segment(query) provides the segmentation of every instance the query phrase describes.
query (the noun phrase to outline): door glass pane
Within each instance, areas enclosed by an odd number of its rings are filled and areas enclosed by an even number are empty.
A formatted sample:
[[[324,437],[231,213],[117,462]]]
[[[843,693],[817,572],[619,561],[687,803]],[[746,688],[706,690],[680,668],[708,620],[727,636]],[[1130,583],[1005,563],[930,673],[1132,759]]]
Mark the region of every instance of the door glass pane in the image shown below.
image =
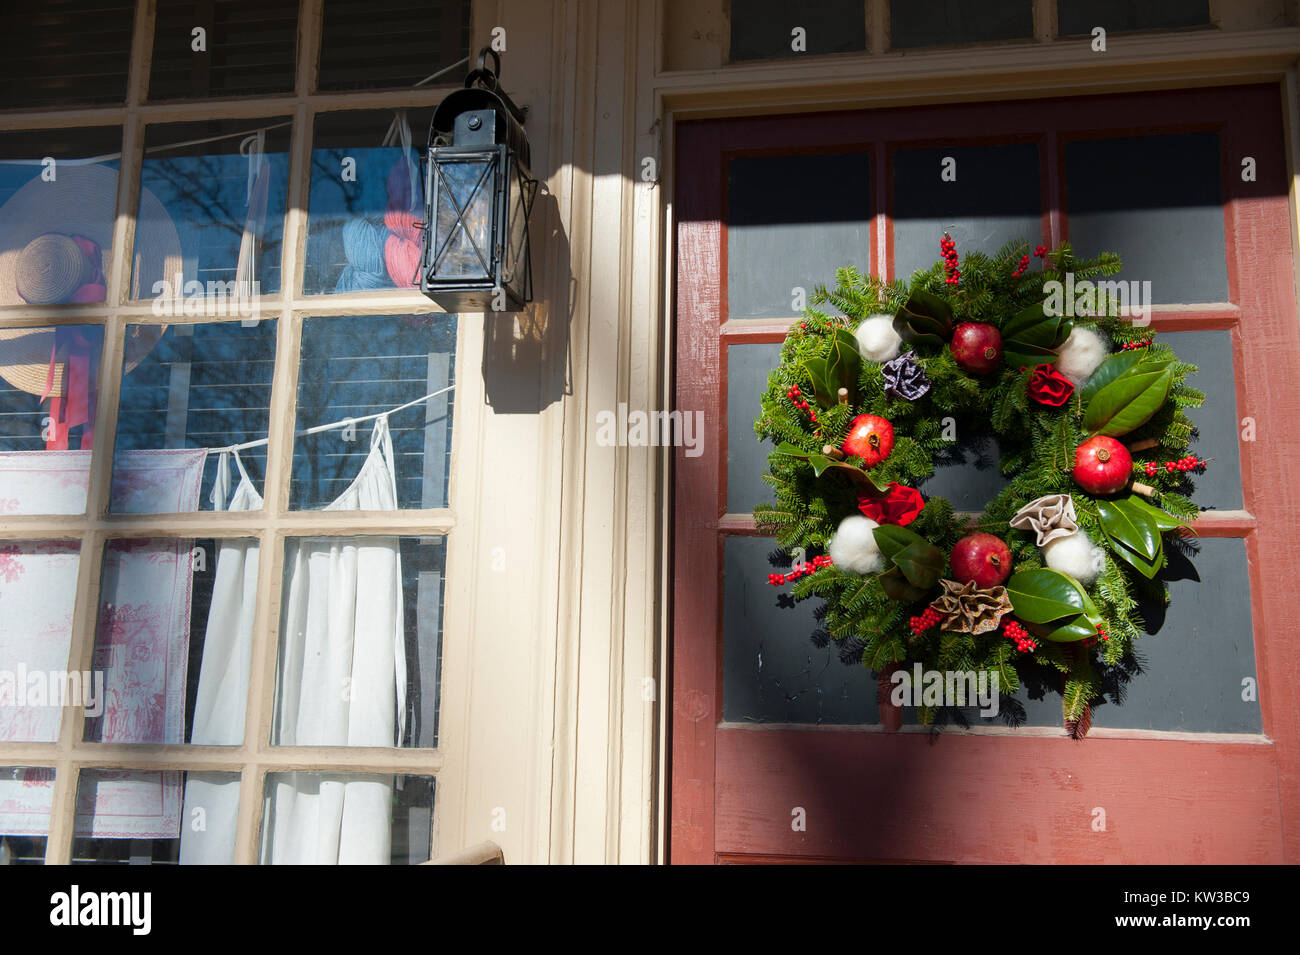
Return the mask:
[[[1159,304],[1225,302],[1229,300],[1225,250],[1225,226],[1222,206],[1219,137],[1214,132],[1069,142],[1065,148],[1068,200],[1068,237],[1079,256],[1090,257],[1105,251],[1119,251],[1125,269],[1109,279],[1148,282],[1151,296],[1142,300]]]
[[[238,451],[240,470],[235,480],[224,483],[216,501],[212,500],[218,477],[230,477],[234,464],[218,454],[203,451],[266,439],[276,343],[276,320],[169,325],[128,325],[115,451],[111,511],[118,513],[155,513],[230,508],[232,488],[237,493],[244,473],[250,486],[234,506],[242,510],[259,510],[267,450],[265,445]]]
[[[430,860],[435,779],[427,776],[379,774],[287,772],[267,774],[264,798],[261,864],[318,865],[353,864],[415,865]]]
[[[871,182],[868,153],[734,158],[729,165],[729,201],[727,231],[727,288],[729,319],[792,317],[802,312],[792,305],[796,287],[804,290],[809,300],[817,283],[833,285],[835,268],[852,264],[865,273],[873,271],[870,259]]]
[[[104,550],[98,618],[91,675],[99,692],[97,705],[87,705],[84,739],[91,742],[238,745],[243,743],[259,549],[256,539],[119,539],[109,539]]]
[[[308,318],[304,324],[300,363],[291,506],[306,509],[339,509],[437,508],[446,506],[454,390],[394,413],[384,425],[375,420],[352,421],[385,412],[453,385],[457,317],[453,315],[431,314],[411,316],[372,316]],[[367,466],[389,469],[389,453],[397,498],[357,498],[357,481]],[[307,430],[337,422],[340,426],[310,435]]]
[[[423,146],[430,115],[428,110],[323,113],[316,117],[310,187],[307,250],[304,280],[304,293],[356,292],[410,285],[419,261],[424,234],[415,224],[423,220],[423,183],[418,146]],[[416,145],[408,149],[403,147],[403,122],[408,139]]]
[[[958,0],[890,0],[890,45],[892,49],[1031,38],[1033,34],[1033,0],[982,0],[978,5]]]
[[[286,542],[273,742],[278,745],[325,746],[436,747],[446,541],[442,537],[377,537],[291,538]]]
[[[0,742],[57,742],[63,710],[84,703],[87,686],[82,674],[67,674],[80,545],[77,541],[0,541]]]
[[[103,334],[102,326],[68,325],[54,327],[0,328],[0,438],[0,514],[80,514],[86,510]]]
[[[939,259],[939,241],[945,231],[950,232],[961,255],[976,250],[992,254],[1008,241],[1023,240],[1034,246],[1042,241],[1041,206],[1038,148],[1032,143],[992,146],[955,146],[938,148],[898,150],[893,157],[893,276],[905,279],[915,270],[931,267]]]
[[[1167,547],[1170,565],[1161,575],[1169,585],[1170,601],[1166,608],[1162,600],[1144,599],[1138,603],[1148,633],[1133,645],[1142,670],[1125,683],[1116,675],[1121,704],[1115,706],[1116,686],[1107,691],[1107,704],[1094,709],[1094,726],[1202,732],[1260,733],[1262,725],[1258,697],[1244,700],[1244,680],[1256,678],[1251,602],[1251,585],[1244,540],[1203,537],[1188,551]]]
[[[757,59],[861,51],[866,49],[866,12],[862,0],[833,0],[810,4],[796,0],[732,0],[730,7],[730,58],[733,62]],[[803,35],[796,37],[794,31],[802,28]]]
[[[876,675],[862,666],[859,653],[824,636],[813,637],[821,626],[815,615],[816,597],[795,603],[789,595],[791,585],[775,587],[768,583],[768,574],[789,572],[790,560],[770,538],[735,536],[726,538],[724,578],[723,719],[730,722],[832,723],[855,724],[878,722]]]
[[[43,767],[0,767],[0,865],[43,865],[49,828],[55,769]]]
[[[283,116],[252,120],[226,120],[201,123],[151,125],[146,128],[140,199],[133,257],[131,299],[154,299],[154,315],[174,313],[244,317],[245,312],[232,309],[231,301],[277,292],[281,289],[280,262],[288,177],[289,120]]]
[[[730,345],[727,350],[727,511],[731,513],[750,514],[756,505],[773,501],[775,497],[774,489],[760,478],[767,469],[767,458],[773,447],[771,442],[758,439],[754,431],[754,422],[761,411],[760,399],[767,386],[768,375],[780,364],[781,343]]]
[[[233,864],[237,820],[240,774],[231,772],[191,771],[153,772],[88,769],[81,772],[77,789],[77,813],[71,860],[74,864],[221,865]]]

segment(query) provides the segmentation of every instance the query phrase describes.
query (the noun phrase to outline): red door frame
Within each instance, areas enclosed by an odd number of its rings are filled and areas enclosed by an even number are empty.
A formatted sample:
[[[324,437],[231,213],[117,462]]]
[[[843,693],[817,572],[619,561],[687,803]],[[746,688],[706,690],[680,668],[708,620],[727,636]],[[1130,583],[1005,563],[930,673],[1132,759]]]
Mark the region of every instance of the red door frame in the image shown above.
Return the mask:
[[[719,430],[698,457],[675,454],[670,819],[670,862],[689,863],[770,859],[995,862],[1300,862],[1300,648],[1290,609],[1300,549],[1295,533],[1300,465],[1300,360],[1280,91],[1275,85],[1219,89],[688,122],[677,127],[676,246],[676,408],[703,409]],[[871,263],[878,261],[877,236],[891,237],[884,184],[891,150],[898,145],[1036,139],[1042,146],[1045,242],[1064,239],[1063,141],[1074,138],[1192,131],[1218,131],[1225,163],[1222,183],[1231,306],[1154,313],[1153,327],[1163,331],[1229,329],[1233,341],[1238,415],[1255,418],[1258,441],[1240,444],[1244,511],[1209,513],[1194,525],[1201,536],[1244,538],[1250,573],[1262,737],[1181,739],[1138,731],[1095,732],[1083,743],[1055,736],[899,733],[892,718],[872,727],[722,726],[721,589],[725,536],[755,532],[751,516],[725,514],[726,346],[731,343],[782,340],[787,322],[727,323],[726,163],[733,155],[871,149],[875,196]],[[1243,182],[1235,172],[1243,156],[1256,158],[1257,182]],[[792,811],[804,809],[807,829],[793,832]],[[1092,830],[1096,807],[1106,810],[1106,831]]]

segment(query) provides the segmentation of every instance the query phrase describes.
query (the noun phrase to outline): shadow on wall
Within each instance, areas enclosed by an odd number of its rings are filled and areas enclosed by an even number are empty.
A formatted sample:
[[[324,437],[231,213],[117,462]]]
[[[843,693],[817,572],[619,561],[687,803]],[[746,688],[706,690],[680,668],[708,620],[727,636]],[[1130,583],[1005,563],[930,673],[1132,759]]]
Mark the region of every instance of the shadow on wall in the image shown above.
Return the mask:
[[[486,400],[497,414],[536,414],[572,391],[569,348],[575,284],[570,267],[570,243],[563,229],[554,195],[539,190],[531,219],[531,242],[533,253],[534,300],[522,312],[506,315],[484,312],[485,328],[483,366]],[[552,270],[564,276],[562,281],[550,281]]]

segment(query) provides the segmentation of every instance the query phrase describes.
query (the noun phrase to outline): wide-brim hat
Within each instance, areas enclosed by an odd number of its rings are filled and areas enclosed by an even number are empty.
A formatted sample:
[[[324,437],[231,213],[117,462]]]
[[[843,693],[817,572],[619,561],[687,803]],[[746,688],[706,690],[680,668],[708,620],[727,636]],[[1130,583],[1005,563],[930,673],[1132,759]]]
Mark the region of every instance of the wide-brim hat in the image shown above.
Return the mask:
[[[0,209],[0,306],[19,306],[27,304],[18,292],[19,270],[24,251],[35,240],[49,234],[86,237],[102,249],[101,271],[107,276],[116,210],[118,170],[101,164],[57,166],[54,180],[46,181],[38,175],[19,189]],[[161,201],[147,188],[141,192],[134,247],[132,287],[148,295],[158,280],[171,280],[182,271],[181,247],[177,230]],[[54,328],[0,328],[0,376],[14,386],[37,396],[46,394],[55,335]],[[166,326],[135,326],[125,345],[126,372],[132,370],[152,350]],[[55,364],[53,384],[48,393],[64,396],[64,361]]]

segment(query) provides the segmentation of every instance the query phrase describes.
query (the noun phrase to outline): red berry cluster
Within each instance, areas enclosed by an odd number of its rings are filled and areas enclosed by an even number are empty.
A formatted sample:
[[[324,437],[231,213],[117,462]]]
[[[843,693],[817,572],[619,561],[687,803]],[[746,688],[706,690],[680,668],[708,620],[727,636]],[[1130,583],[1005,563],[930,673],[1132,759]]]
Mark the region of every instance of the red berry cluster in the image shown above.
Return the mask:
[[[796,385],[792,385],[787,392],[787,396],[796,407],[809,412],[811,421],[816,423],[817,419],[816,412],[812,410],[808,402],[803,399],[801,389]]]
[[[1038,648],[1038,644],[1016,620],[1009,620],[1003,627],[1003,635],[1014,641],[1018,651],[1024,653],[1031,652]]]
[[[1096,645],[1099,640],[1103,642],[1108,641],[1109,634],[1100,623],[1096,625],[1097,636],[1085,638],[1081,641],[1085,647],[1091,647]]]
[[[926,609],[920,616],[914,616],[909,619],[909,625],[914,635],[918,636],[940,622],[941,618],[940,614],[931,607]]]
[[[956,243],[946,231],[940,243],[941,253],[944,260],[944,266],[947,276],[945,280],[946,284],[954,285],[958,284],[960,279],[959,258],[956,249]]]
[[[768,582],[773,586],[777,586],[794,581],[803,576],[810,575],[817,570],[832,564],[832,559],[828,556],[815,556],[810,562],[794,565],[788,574],[781,574],[773,573],[768,575]]]
[[[1152,337],[1122,344],[1121,349],[1125,351],[1130,350],[1135,350],[1147,347],[1151,345],[1153,341]]]
[[[1034,254],[1036,257],[1045,258],[1048,253],[1048,248],[1044,245],[1040,245],[1035,246]]]
[[[1019,278],[1027,269],[1030,262],[1030,256],[1026,254],[1022,256],[1016,269],[1012,274],[1012,278]]]
[[[1167,461],[1163,463],[1163,469],[1168,473],[1195,471],[1201,473],[1208,464],[1208,459],[1199,459],[1194,455],[1188,455],[1176,461]],[[1141,466],[1147,476],[1152,477],[1157,475],[1161,467],[1157,462],[1147,462]]]

